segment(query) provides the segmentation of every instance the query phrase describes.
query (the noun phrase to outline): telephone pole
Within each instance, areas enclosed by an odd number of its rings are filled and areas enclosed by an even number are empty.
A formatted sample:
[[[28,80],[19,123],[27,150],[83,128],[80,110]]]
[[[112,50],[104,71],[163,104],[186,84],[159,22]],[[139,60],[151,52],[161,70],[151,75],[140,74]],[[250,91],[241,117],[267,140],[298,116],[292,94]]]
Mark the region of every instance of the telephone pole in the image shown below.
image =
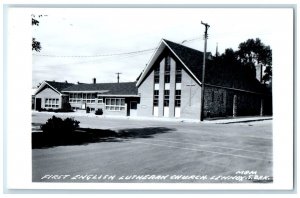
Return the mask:
[[[118,72],[116,73],[117,75],[117,83],[119,83],[119,77],[120,79],[119,75],[123,73]]]
[[[207,40],[208,36],[207,31],[210,26],[206,23],[203,23],[201,20],[201,24],[205,26],[204,39],[204,51],[203,60],[202,77],[202,81],[201,98],[201,107],[200,120],[203,121],[204,117],[204,95],[205,91],[204,93],[205,83],[205,72],[206,56]]]

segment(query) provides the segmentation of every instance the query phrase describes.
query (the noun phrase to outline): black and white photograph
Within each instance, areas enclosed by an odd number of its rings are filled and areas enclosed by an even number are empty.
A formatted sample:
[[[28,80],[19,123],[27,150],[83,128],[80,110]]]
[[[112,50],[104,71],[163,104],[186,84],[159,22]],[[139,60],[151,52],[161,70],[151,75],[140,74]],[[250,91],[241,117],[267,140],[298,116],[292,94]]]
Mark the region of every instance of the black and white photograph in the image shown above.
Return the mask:
[[[23,16],[14,10],[7,14],[13,22],[25,16],[29,29],[26,52],[30,66],[23,75],[29,82],[26,86],[28,100],[24,120],[19,123],[12,121],[16,107],[7,113],[10,124],[19,129],[24,126],[30,130],[8,133],[8,150],[21,156],[8,155],[8,183],[18,188],[57,189],[127,189],[135,185],[143,189],[178,189],[276,189],[284,181],[284,189],[289,189],[293,169],[280,168],[282,164],[292,165],[292,152],[285,152],[293,146],[293,132],[289,111],[294,99],[284,100],[292,88],[293,79],[284,77],[291,74],[293,62],[293,9],[274,7],[224,7],[184,6],[96,7],[58,7],[24,9]],[[7,71],[9,82],[13,82],[12,67]],[[17,26],[10,25],[8,29],[12,32],[20,31]],[[10,34],[11,43],[17,43],[14,34]],[[14,98],[9,104],[18,103],[21,98]],[[18,71],[17,82],[21,82],[22,74]],[[16,147],[23,139],[26,146]],[[23,170],[14,171],[24,162]],[[13,89],[22,90],[15,82]],[[11,142],[17,134],[21,134],[15,141]],[[24,177],[16,176],[22,172]],[[20,181],[12,179],[20,177]]]
[[[63,11],[32,14],[33,37],[32,42],[32,81],[33,85],[32,106],[32,182],[113,182],[138,183],[142,182],[159,183],[273,183],[272,124],[272,37],[272,17],[267,10],[171,9],[90,9],[84,16],[79,9],[64,9]],[[247,23],[234,23],[238,16],[246,19]],[[220,11],[226,13],[225,18],[217,14]]]

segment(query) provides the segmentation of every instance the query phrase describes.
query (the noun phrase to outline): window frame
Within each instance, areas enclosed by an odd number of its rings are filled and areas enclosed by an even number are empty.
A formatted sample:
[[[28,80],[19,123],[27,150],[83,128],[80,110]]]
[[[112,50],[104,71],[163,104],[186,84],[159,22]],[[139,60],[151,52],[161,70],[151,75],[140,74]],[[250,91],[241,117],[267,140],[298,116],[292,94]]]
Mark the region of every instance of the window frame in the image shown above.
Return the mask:
[[[175,90],[175,107],[180,107],[181,105],[181,90]]]
[[[159,106],[159,90],[154,90],[153,95],[153,106]]]
[[[164,90],[164,107],[169,107],[170,99],[170,90]]]
[[[44,98],[44,104],[45,108],[47,108],[58,109],[59,107],[59,98]]]
[[[105,110],[110,111],[124,111],[125,109],[126,104],[125,102],[125,98],[105,98]],[[117,102],[118,101],[120,102]]]

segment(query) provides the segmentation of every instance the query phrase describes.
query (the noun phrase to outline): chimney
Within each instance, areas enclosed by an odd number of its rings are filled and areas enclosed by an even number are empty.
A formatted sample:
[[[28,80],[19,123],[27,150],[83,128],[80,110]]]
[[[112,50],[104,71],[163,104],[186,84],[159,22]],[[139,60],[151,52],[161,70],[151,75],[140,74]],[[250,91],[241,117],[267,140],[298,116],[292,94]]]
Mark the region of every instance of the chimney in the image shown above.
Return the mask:
[[[93,78],[93,84],[96,84],[96,78]]]

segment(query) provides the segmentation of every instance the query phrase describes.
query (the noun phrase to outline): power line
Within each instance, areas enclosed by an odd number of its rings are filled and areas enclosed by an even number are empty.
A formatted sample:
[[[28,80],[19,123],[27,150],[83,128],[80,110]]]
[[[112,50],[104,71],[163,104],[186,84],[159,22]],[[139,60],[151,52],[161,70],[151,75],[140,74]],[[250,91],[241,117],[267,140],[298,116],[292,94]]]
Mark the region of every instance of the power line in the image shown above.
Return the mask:
[[[108,59],[96,59],[100,57],[95,57],[95,59],[90,59],[82,61],[74,61],[66,63],[50,65],[39,65],[39,67],[46,67],[59,66],[78,65],[87,63],[96,64],[102,63],[105,62],[105,63],[110,62],[116,60]],[[122,60],[130,58],[137,56],[144,55],[150,52],[149,50],[149,52],[145,52],[137,54],[134,54],[123,56],[118,57],[118,60]],[[111,57],[105,57],[108,58],[113,58]]]
[[[69,55],[71,56],[64,55],[60,55],[42,54],[38,54],[34,53],[33,56],[49,57],[54,58],[87,58],[104,57],[118,56],[129,55],[133,55],[153,51],[157,49],[157,47],[155,48],[153,48],[141,50],[128,52],[118,53],[106,54],[88,55]],[[196,40],[202,39],[203,41],[203,38],[197,37],[195,38],[194,38],[182,41],[181,44],[189,42]]]
[[[88,55],[61,55],[43,54],[37,54],[35,53],[31,55],[36,56],[45,57],[58,58],[88,58],[105,57],[109,57],[127,55],[132,55],[137,54],[137,55],[141,53],[149,52],[153,51],[157,49],[157,46],[156,48],[152,48],[136,51],[127,52],[119,53],[106,54]],[[181,44],[188,43],[186,42],[191,42],[197,40],[205,40],[205,38],[198,37],[194,37],[196,38],[187,39],[182,41]],[[230,33],[220,34],[216,33],[218,34],[213,34],[214,37],[216,37],[219,35],[223,36],[224,37],[232,36],[236,34],[241,35],[237,33]],[[265,35],[271,34],[269,33],[265,33],[263,34],[256,34],[256,36]],[[207,36],[206,38],[208,38],[208,34]]]
[[[116,56],[129,55],[143,53],[156,50],[158,48],[150,48],[152,49],[147,49],[143,50],[135,51],[121,53],[109,54],[102,54],[86,56],[80,55],[65,56],[59,55],[40,54],[32,54],[35,56],[53,57],[56,58],[86,58],[103,57]]]

